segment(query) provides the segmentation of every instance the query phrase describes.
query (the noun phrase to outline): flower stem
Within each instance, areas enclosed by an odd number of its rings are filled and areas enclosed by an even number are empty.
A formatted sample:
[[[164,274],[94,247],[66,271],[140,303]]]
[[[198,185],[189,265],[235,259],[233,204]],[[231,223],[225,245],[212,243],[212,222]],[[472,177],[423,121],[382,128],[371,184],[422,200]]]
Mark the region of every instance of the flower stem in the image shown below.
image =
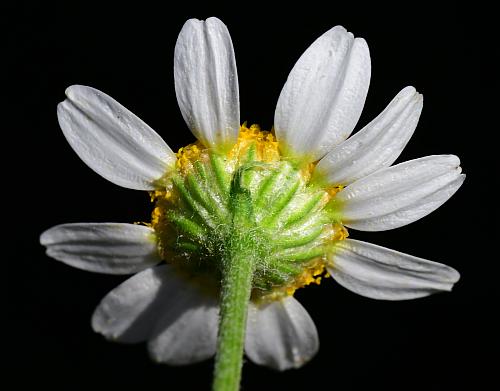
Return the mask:
[[[254,269],[258,246],[256,245],[252,227],[253,213],[248,195],[243,192],[232,193],[233,225],[227,243],[226,253],[223,262],[223,271],[220,298],[220,311],[219,328],[213,385],[213,391],[237,391],[240,384],[248,305],[250,299]]]
[[[214,375],[213,386],[213,391],[234,391],[238,390],[241,377],[242,362],[245,334],[248,302],[250,297],[253,266],[245,257],[238,256],[232,259],[234,264],[227,268],[223,281],[220,309],[219,333]]]

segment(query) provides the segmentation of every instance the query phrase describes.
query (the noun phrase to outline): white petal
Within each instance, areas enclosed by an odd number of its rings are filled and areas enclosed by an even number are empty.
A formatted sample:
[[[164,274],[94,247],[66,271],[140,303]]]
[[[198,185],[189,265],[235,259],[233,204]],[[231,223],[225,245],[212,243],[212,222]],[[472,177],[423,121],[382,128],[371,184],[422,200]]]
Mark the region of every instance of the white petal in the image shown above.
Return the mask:
[[[283,370],[300,367],[311,359],[318,352],[319,344],[317,330],[313,321],[300,303],[292,297],[288,297],[280,301],[275,301],[266,305],[258,306],[251,303],[249,307],[245,345],[245,353],[253,362],[279,370]]]
[[[181,365],[195,363],[209,358],[215,354],[216,348],[218,325],[218,305],[216,299],[208,294],[203,295],[199,288],[187,285],[175,298],[171,298],[162,310],[163,316],[157,324],[148,345],[150,354],[155,361],[175,365]]]
[[[451,267],[368,243],[349,239],[337,243],[334,253],[329,257],[334,265],[328,268],[329,272],[338,283],[348,289],[360,295],[375,299],[390,300],[403,300],[423,297],[441,291],[450,291],[455,283],[459,280],[459,273]]]
[[[361,130],[329,152],[317,165],[316,171],[328,184],[347,185],[380,169],[391,165],[398,157],[410,139],[416,127],[422,110],[423,102],[422,96],[412,87],[406,87],[394,98],[383,112]]]
[[[95,332],[101,333],[107,338],[120,342],[133,343],[144,341],[151,337],[156,324],[170,305],[182,295],[186,282],[182,280],[170,266],[164,265],[147,269],[128,279],[105,296],[95,311],[92,318],[92,326]]]
[[[67,99],[59,104],[57,109],[59,124],[68,142],[82,160],[97,173],[115,184],[128,188],[140,190],[151,190],[155,188],[153,182],[163,176],[173,165],[176,159],[175,155],[158,134],[139,118],[113,99],[102,92],[90,87],[74,85],[66,89]]]
[[[275,133],[285,154],[303,156],[313,161],[322,157],[334,146],[347,138],[355,127],[364,105],[370,81],[371,67],[369,49],[364,39],[354,37],[341,26],[336,26],[321,36],[307,49],[294,66],[280,95],[275,112]]]
[[[422,218],[436,209],[449,199],[458,189],[465,179],[465,175],[461,175],[460,161],[455,155],[435,155],[408,161],[376,172],[353,183],[337,194],[335,199],[341,205],[344,225],[355,229],[367,231],[381,231],[401,227]]]
[[[239,99],[238,79],[234,52],[232,42],[226,26],[218,19],[213,17],[203,21],[192,19],[188,20],[184,25],[180,33],[176,44],[174,56],[174,71],[176,95],[184,120],[195,136],[207,147],[224,148],[230,147],[236,142],[240,126]]]
[[[101,273],[114,274],[132,274],[161,262],[156,246],[154,232],[151,228],[138,225],[115,223],[75,223],[55,226],[42,233],[40,240],[41,244],[47,247],[47,255],[71,266],[84,270]]]

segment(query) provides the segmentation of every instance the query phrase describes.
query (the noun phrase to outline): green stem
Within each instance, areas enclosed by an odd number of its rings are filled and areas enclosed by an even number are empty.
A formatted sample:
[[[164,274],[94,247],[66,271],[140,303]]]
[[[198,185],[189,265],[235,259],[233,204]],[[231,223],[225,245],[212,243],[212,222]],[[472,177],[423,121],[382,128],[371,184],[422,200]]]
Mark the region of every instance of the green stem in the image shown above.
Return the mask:
[[[231,204],[233,212],[232,230],[229,235],[222,265],[222,280],[220,296],[220,311],[219,328],[213,385],[213,391],[238,391],[240,383],[246,326],[248,304],[250,299],[254,269],[258,255],[258,249],[253,230],[253,213],[248,192],[240,187],[239,178],[233,184],[231,194]]]
[[[217,351],[215,362],[215,370],[213,384],[213,391],[234,391],[238,390],[241,377],[242,364],[248,304],[250,297],[252,283],[253,269],[253,263],[251,259],[247,259],[247,257],[235,254],[227,268],[222,283],[220,310],[219,331]]]

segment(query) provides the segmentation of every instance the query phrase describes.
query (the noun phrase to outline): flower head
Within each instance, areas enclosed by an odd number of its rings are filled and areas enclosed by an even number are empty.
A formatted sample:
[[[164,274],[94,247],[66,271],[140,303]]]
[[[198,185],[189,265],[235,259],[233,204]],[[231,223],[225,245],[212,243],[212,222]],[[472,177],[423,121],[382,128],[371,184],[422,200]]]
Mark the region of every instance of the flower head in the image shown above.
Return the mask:
[[[238,81],[233,47],[226,26],[215,17],[204,21],[188,20],[180,33],[174,53],[175,92],[184,120],[198,140],[175,153],[148,125],[106,94],[90,87],[72,86],[66,90],[67,99],[58,106],[59,123],[69,143],[85,163],[112,183],[128,188],[149,191],[154,204],[151,222],[145,225],[110,223],[63,224],[45,231],[40,238],[49,256],[81,269],[110,274],[137,274],[110,292],[97,307],[92,319],[93,329],[114,340],[130,343],[148,341],[152,358],[171,364],[185,364],[209,358],[216,350],[220,293],[229,282],[223,279],[239,256],[252,260],[248,267],[250,301],[246,326],[245,352],[252,361],[281,370],[300,366],[309,360],[318,350],[318,335],[312,319],[293,296],[295,290],[329,277],[353,292],[375,299],[400,300],[422,297],[440,291],[450,290],[460,275],[447,266],[349,238],[348,230],[381,231],[404,226],[429,214],[451,197],[464,181],[458,157],[451,155],[428,156],[392,166],[413,134],[422,109],[423,99],[412,86],[402,89],[381,114],[351,137],[364,105],[370,78],[370,56],[366,42],[337,25],[317,39],[295,64],[280,95],[275,114],[274,131],[264,131],[255,125],[240,124]]]

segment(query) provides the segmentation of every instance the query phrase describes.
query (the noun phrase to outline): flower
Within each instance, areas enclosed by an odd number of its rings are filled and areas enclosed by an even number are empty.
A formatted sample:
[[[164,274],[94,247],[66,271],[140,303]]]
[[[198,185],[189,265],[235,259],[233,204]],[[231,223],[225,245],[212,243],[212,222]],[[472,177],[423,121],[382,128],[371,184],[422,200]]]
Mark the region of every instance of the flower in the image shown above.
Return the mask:
[[[87,165],[109,181],[127,188],[149,191],[155,204],[151,224],[87,223],[57,225],[44,232],[40,239],[49,256],[75,267],[94,272],[114,274],[136,274],[106,295],[92,316],[92,328],[109,339],[129,343],[147,341],[153,359],[178,366],[206,359],[215,354],[218,324],[220,277],[228,251],[245,252],[249,247],[256,255],[246,329],[245,352],[253,362],[281,370],[300,366],[312,358],[318,349],[318,336],[313,320],[293,296],[294,290],[329,276],[351,291],[373,299],[400,300],[416,298],[451,289],[460,275],[448,266],[349,238],[346,227],[364,231],[381,231],[402,227],[434,211],[456,192],[464,180],[456,155],[429,156],[391,166],[412,136],[422,109],[422,98],[413,87],[403,88],[380,115],[351,137],[364,105],[370,78],[370,56],[366,42],[337,25],[313,42],[294,66],[278,99],[273,132],[264,132],[257,126],[240,125],[238,80],[232,43],[225,24],[213,17],[204,21],[188,20],[182,29],[175,48],[174,69],[176,96],[185,121],[198,141],[174,153],[156,132],[123,106],[102,92],[89,87],[73,85],[66,90],[67,99],[58,106],[59,123],[68,142]],[[242,221],[242,231],[235,230],[234,220]]]

